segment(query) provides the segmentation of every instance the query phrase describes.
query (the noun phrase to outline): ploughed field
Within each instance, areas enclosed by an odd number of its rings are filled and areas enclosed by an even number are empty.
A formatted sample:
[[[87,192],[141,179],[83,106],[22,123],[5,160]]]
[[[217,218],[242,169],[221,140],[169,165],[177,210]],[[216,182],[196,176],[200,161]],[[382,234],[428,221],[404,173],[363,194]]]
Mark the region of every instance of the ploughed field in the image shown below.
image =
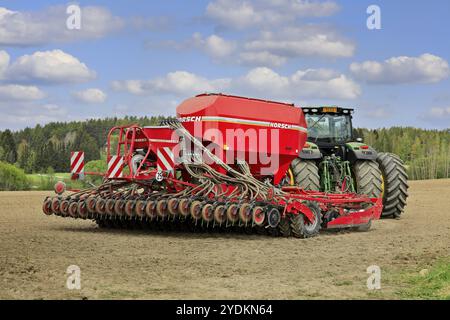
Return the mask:
[[[245,299],[378,298],[401,298],[400,291],[407,289],[408,283],[398,281],[397,275],[407,271],[418,272],[437,259],[450,256],[450,180],[412,181],[406,211],[400,220],[388,219],[374,222],[369,232],[324,232],[318,237],[304,240],[244,234],[167,232],[148,230],[127,230],[99,229],[94,222],[44,215],[41,210],[42,199],[52,192],[0,192],[0,299],[45,299],[60,298],[89,299],[230,299],[241,298]],[[366,282],[369,275],[366,268],[374,264],[381,268],[381,290],[372,291],[367,290]],[[78,265],[81,271],[81,290],[66,289],[67,268],[71,265]]]

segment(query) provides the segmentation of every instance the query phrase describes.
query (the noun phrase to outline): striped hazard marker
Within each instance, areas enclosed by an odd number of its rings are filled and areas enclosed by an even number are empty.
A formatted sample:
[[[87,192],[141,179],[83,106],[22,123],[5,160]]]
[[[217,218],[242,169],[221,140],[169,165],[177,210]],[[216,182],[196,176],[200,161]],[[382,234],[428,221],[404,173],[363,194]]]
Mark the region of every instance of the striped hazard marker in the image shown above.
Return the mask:
[[[170,147],[164,147],[162,148],[158,148],[157,153],[157,170],[160,171],[166,171],[173,172],[174,170],[175,162],[173,153]]]
[[[122,178],[123,176],[123,170],[124,158],[121,156],[111,156],[109,161],[108,164],[108,178],[112,179],[115,178]]]
[[[71,174],[74,175],[80,175],[84,174],[84,152],[76,151],[75,152],[71,152],[71,159],[70,164]]]

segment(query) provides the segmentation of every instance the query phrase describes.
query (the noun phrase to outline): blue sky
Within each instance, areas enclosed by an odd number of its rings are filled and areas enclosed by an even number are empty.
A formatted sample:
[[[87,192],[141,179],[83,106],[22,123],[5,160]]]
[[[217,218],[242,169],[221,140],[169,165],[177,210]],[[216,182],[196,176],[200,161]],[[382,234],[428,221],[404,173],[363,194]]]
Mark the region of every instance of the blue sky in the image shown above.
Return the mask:
[[[177,104],[190,96],[207,91],[213,91],[292,102],[302,106],[334,104],[356,108],[355,122],[357,126],[375,128],[395,125],[442,129],[450,127],[450,18],[450,2],[445,0],[418,1],[260,0],[160,1],[81,1],[74,3],[62,1],[29,1],[16,0],[0,2],[0,129],[19,129],[41,123],[76,120],[97,117],[135,115],[174,115]],[[66,26],[66,7],[75,3],[81,8],[81,30],[69,30]],[[378,5],[381,11],[381,30],[369,30],[366,25],[368,5]]]

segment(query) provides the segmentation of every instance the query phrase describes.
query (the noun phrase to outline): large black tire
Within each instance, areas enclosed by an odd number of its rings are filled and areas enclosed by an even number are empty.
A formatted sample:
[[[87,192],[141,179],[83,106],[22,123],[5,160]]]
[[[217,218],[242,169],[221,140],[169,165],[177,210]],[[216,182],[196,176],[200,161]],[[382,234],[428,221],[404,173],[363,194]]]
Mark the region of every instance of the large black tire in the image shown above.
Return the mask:
[[[319,234],[321,227],[322,222],[321,215],[321,211],[318,203],[312,202],[308,202],[304,204],[306,204],[311,210],[315,216],[315,220],[313,224],[306,224],[304,218],[303,214],[294,215],[290,215],[290,219],[289,223],[291,231],[291,235],[296,238],[308,238],[313,237]]]
[[[310,160],[305,160],[298,158],[294,159],[291,164],[291,169],[294,176],[295,185],[300,187],[305,190],[320,191],[320,184],[319,171],[317,166],[315,162]]]
[[[288,217],[285,217],[281,219],[279,224],[278,227],[279,233],[280,231],[281,236],[286,237],[290,237],[291,235],[290,221]]]
[[[364,161],[358,160],[353,166],[353,172],[356,185],[356,189],[357,193],[366,195],[372,198],[377,198],[381,196],[382,192],[382,174],[379,167],[378,163],[375,161],[370,161],[368,160]]]
[[[399,218],[404,211],[408,194],[408,177],[402,160],[397,155],[389,153],[379,153],[378,156],[377,161],[381,170],[384,184],[383,201],[383,208],[382,217],[388,217]]]

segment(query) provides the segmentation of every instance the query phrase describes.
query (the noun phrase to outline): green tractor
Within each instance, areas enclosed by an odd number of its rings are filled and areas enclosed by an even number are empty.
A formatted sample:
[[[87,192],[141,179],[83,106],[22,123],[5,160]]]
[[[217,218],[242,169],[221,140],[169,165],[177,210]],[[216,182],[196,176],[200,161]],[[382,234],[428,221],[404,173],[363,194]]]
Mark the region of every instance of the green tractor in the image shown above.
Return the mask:
[[[355,192],[367,195],[371,197],[382,197],[384,206],[382,216],[387,217],[399,218],[403,212],[406,205],[408,185],[408,177],[402,160],[396,155],[389,153],[381,153],[364,143],[361,138],[356,138],[353,133],[352,120],[353,109],[342,108],[334,107],[302,108],[308,124],[308,140],[298,158],[292,162],[290,170],[292,182],[306,190],[318,190],[331,193],[342,192]]]

